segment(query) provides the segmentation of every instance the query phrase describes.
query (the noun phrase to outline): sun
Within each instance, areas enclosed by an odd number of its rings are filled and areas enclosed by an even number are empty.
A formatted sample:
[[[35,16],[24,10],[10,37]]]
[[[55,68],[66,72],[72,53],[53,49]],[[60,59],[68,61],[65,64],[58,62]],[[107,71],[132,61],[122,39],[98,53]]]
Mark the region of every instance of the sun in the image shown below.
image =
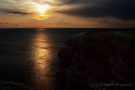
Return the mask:
[[[40,15],[44,15],[48,9],[49,8],[49,4],[40,5],[40,4],[36,6],[37,11]]]

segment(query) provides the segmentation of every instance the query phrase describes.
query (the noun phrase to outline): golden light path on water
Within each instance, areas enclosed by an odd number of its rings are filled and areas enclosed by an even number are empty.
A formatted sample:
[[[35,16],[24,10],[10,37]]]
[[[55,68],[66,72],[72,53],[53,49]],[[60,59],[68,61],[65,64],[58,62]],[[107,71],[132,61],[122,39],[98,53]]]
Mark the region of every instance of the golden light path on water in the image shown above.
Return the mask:
[[[51,66],[52,55],[51,48],[49,48],[50,46],[49,38],[45,34],[43,31],[39,30],[34,36],[32,44],[32,56],[34,64],[33,71],[34,74],[32,78],[34,83],[34,84],[38,90],[52,90],[53,86],[53,79],[51,75],[54,73],[52,72],[51,71],[52,67]]]

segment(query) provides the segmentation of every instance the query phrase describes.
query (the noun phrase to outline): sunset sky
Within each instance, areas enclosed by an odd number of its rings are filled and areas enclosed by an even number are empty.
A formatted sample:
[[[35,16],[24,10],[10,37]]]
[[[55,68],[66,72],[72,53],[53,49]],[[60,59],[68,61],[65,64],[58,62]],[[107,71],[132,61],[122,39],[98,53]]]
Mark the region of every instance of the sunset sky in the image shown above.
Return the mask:
[[[129,28],[135,27],[135,0],[0,0],[0,28],[116,28],[121,27],[119,28],[131,27]]]

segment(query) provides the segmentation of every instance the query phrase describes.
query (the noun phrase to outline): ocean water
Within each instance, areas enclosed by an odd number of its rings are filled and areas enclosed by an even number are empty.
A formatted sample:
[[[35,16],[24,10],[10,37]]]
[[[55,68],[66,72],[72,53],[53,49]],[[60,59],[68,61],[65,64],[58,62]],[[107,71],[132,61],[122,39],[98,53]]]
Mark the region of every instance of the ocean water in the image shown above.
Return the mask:
[[[129,30],[117,29],[91,29],[0,29],[0,83],[4,83],[20,85],[24,86],[38,90],[53,90],[57,87],[56,83],[56,79],[55,76],[57,71],[58,61],[57,53],[64,45],[64,41],[69,37],[76,34],[86,32],[110,32],[123,31],[127,31]]]

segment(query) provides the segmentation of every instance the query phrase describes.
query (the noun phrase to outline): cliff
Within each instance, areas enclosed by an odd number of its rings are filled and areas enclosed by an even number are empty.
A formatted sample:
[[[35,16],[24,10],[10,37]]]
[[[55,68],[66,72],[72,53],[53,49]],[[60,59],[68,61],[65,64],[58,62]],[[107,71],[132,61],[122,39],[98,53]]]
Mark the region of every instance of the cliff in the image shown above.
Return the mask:
[[[118,32],[108,32],[104,33],[85,33],[79,34],[69,38],[65,43],[65,47],[61,50],[60,51],[58,55],[59,57],[59,64],[60,64],[58,76],[61,89],[62,90],[131,90],[135,89],[135,77],[134,79],[135,73],[135,45],[135,41],[134,34]]]

